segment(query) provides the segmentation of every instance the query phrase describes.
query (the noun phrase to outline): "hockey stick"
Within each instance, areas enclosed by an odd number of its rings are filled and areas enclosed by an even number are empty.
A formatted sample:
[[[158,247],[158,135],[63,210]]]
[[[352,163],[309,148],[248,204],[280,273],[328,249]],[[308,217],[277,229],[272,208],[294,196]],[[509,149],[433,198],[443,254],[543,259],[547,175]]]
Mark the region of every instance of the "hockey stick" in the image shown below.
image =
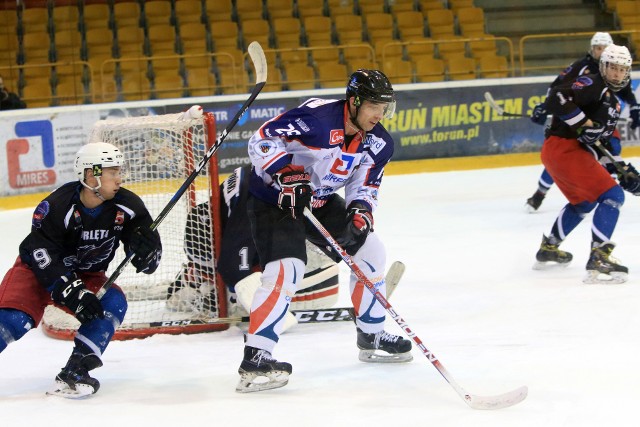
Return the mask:
[[[525,386],[503,394],[494,396],[483,396],[473,395],[467,392],[457,383],[431,351],[427,348],[409,325],[395,310],[387,300],[375,287],[349,255],[314,216],[309,209],[305,207],[304,215],[322,235],[325,239],[340,256],[356,276],[368,289],[402,329],[408,337],[412,339],[425,356],[466,403],[473,409],[500,409],[514,405],[525,399],[529,389]]]
[[[484,95],[485,100],[489,103],[490,106],[499,116],[508,117],[529,118],[529,116],[525,114],[513,113],[505,112],[503,108],[496,103],[490,92],[486,91]]]
[[[623,162],[616,160],[609,150],[604,146],[600,140],[597,140],[594,144],[600,153],[609,159],[619,173],[625,177],[625,178],[630,177],[635,177],[635,173],[628,171],[628,165]]]
[[[215,142],[208,150],[193,171],[174,195],[150,226],[150,230],[155,230],[173,208],[175,205],[218,149],[228,134],[235,126],[262,90],[266,82],[267,76],[267,68],[266,59],[262,47],[258,42],[254,41],[248,47],[248,51],[254,66],[256,74],[256,84],[252,90],[249,97],[222,132]],[[97,293],[97,297],[101,298],[112,285],[119,276],[134,255],[131,251],[115,270]]]

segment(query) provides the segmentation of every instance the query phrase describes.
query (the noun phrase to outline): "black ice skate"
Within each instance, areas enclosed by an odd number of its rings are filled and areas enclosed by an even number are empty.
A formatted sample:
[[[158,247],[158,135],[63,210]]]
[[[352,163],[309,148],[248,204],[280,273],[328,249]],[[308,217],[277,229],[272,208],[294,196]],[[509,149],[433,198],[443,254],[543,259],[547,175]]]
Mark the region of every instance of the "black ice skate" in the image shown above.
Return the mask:
[[[54,389],[46,393],[48,394],[73,399],[82,398],[94,394],[99,390],[100,384],[98,380],[89,376],[88,371],[103,366],[100,359],[96,354],[85,355],[78,353],[73,353],[66,365],[56,377]]]
[[[543,235],[543,238],[539,250],[536,255],[537,262],[533,267],[534,270],[544,270],[557,267],[565,267],[569,265],[573,257],[571,253],[559,250],[559,244],[561,243],[551,236],[547,237]]]
[[[527,199],[526,203],[526,207],[529,212],[534,212],[538,210],[538,209],[541,205],[546,195],[547,194],[540,192],[542,191],[537,190],[533,195],[533,196]]]
[[[245,346],[244,353],[244,357],[238,371],[241,377],[236,389],[237,392],[246,393],[266,390],[278,388],[285,386],[288,382],[288,378],[292,371],[292,365],[285,362],[279,362],[273,358],[270,352],[249,346]]]
[[[412,360],[411,350],[412,346],[410,341],[399,336],[382,331],[377,333],[364,333],[357,327],[357,345],[360,350],[359,359],[364,362],[379,363],[393,363],[408,362]],[[383,352],[387,354],[376,353],[376,349]]]
[[[628,272],[628,268],[620,264],[611,254],[615,246],[613,242],[605,242],[598,244],[594,242],[592,245],[591,253],[586,266],[587,274],[583,282],[587,284],[619,284],[627,281]]]

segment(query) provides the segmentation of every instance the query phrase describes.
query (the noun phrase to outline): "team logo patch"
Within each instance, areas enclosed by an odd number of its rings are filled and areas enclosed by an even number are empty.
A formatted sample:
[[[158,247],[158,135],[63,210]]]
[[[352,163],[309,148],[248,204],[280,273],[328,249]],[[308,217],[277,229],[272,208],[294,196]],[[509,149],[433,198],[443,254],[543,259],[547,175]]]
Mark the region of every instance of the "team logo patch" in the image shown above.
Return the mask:
[[[275,142],[271,141],[263,141],[256,145],[254,149],[256,153],[260,156],[267,156],[273,154],[276,150],[276,146]]]
[[[48,201],[42,201],[36,208],[33,214],[32,221],[32,226],[35,228],[41,228],[41,224],[43,220],[49,212],[50,208]]]
[[[343,143],[344,139],[344,131],[341,129],[334,129],[330,131],[330,145],[338,145]]]
[[[120,211],[117,211],[115,219],[115,223],[116,225],[120,225],[123,224],[124,220],[124,212]]]
[[[581,89],[585,87],[589,86],[593,84],[593,80],[589,77],[583,75],[576,79],[572,85],[572,88],[577,89]]]

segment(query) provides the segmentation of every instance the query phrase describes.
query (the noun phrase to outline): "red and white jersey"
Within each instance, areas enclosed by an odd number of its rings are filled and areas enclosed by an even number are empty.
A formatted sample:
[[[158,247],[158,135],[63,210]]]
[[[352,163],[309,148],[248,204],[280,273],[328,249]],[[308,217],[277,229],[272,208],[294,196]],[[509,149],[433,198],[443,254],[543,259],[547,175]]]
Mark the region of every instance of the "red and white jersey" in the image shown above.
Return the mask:
[[[313,206],[322,206],[329,196],[344,187],[347,206],[353,201],[357,200],[375,210],[377,205],[378,191],[383,175],[384,167],[391,159],[394,148],[393,139],[379,122],[370,132],[359,131],[349,143],[345,143],[345,126],[348,116],[346,100],[328,100],[312,98],[298,107],[288,111],[266,122],[251,138],[248,145],[249,156],[254,167],[249,190],[256,197],[268,203],[277,204],[279,189],[271,176],[288,164],[302,166],[310,175],[314,195]]]

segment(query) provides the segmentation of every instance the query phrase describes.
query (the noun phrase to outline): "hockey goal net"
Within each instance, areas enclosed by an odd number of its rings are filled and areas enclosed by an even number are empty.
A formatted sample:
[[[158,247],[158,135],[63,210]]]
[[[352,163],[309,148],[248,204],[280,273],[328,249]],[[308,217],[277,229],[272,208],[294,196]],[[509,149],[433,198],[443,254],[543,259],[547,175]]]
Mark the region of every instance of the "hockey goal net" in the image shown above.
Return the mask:
[[[130,263],[115,281],[125,292],[129,306],[125,319],[114,335],[114,339],[140,338],[159,333],[193,333],[228,329],[228,324],[218,321],[227,316],[225,287],[215,270],[214,260],[219,248],[220,225],[219,214],[219,186],[217,158],[213,157],[158,227],[163,247],[163,256],[159,267],[152,275],[138,274]],[[197,119],[186,113],[101,120],[93,128],[91,141],[102,141],[114,144],[123,152],[125,160],[123,186],[140,195],[154,219],[176,193],[216,139],[215,121],[212,114],[206,113]],[[185,286],[184,274],[188,272],[189,261],[186,253],[185,235],[207,236],[205,241],[199,241],[201,247],[210,249],[210,273],[204,286],[195,279],[187,292],[176,292],[178,286]],[[55,338],[72,339],[80,324],[74,317],[53,306],[48,306],[42,322],[46,333]],[[208,209],[208,224],[198,221],[187,221],[188,214],[196,207]],[[124,258],[124,251],[121,245],[107,275],[118,266]],[[208,230],[186,230],[187,226],[208,227]]]

